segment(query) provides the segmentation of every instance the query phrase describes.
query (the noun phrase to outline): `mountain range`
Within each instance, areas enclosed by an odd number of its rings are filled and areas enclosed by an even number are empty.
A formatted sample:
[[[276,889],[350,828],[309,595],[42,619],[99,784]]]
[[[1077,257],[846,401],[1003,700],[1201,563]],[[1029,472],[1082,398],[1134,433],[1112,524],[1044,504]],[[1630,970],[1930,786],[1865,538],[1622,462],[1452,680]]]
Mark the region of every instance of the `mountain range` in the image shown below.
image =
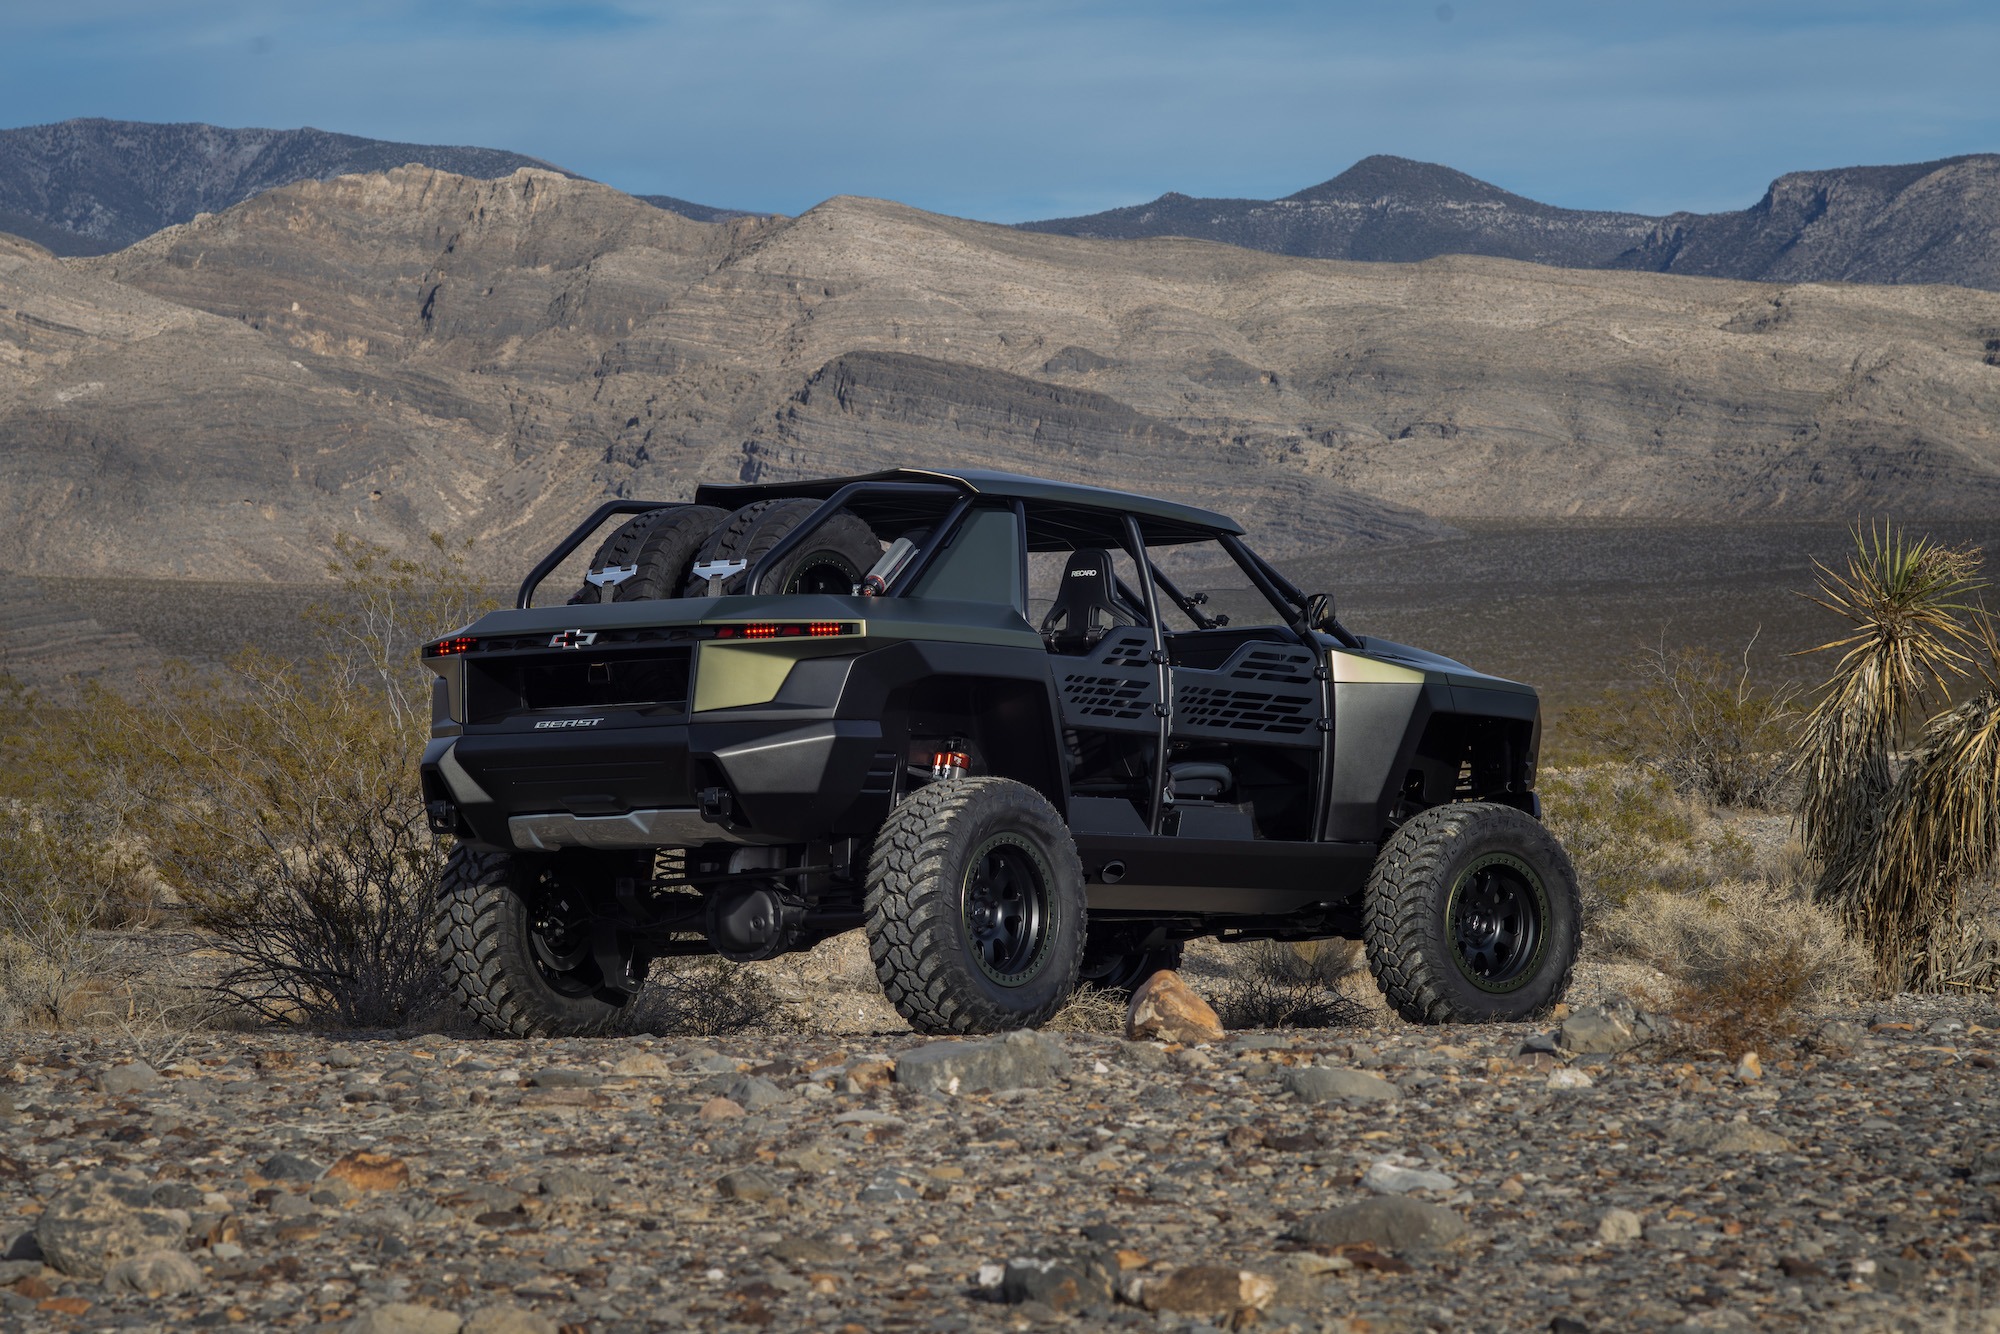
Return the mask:
[[[1026,230],[1094,238],[1193,237],[1302,257],[1410,263],[1446,254],[1487,255],[1571,268],[1619,269],[1774,282],[1945,283],[2000,291],[2000,154],[1978,154],[1919,164],[1791,173],[1775,180],[1758,203],[1743,210],[1711,214],[1679,213],[1664,217],[1559,208],[1524,198],[1445,167],[1388,156],[1372,156],[1320,185],[1274,200],[1202,199],[1171,192],[1150,203],[1085,216],[1019,224]]]
[[[197,123],[163,124],[95,119],[78,120],[0,131],[0,231],[27,238],[59,255],[93,255],[123,248],[163,228],[230,207],[264,191],[303,180],[379,171],[414,163],[469,177],[496,178],[526,167],[572,174],[538,159],[495,149],[399,143],[307,128],[288,130],[226,128]],[[738,215],[666,196],[647,196],[646,202],[705,222]]]
[[[837,198],[795,217],[696,222],[583,179],[532,167],[493,180],[400,167],[279,187],[100,257],[61,259],[23,240],[0,244],[0,567],[27,572],[312,580],[341,531],[408,551],[433,532],[468,543],[479,568],[509,576],[604,496],[686,497],[700,480],[778,478],[949,460],[1137,488],[1238,513],[1275,555],[1424,541],[1471,520],[1981,517],[2000,512],[2000,296],[1966,288],[1760,283],[1549,267],[1475,255],[1386,264],[1305,259],[1186,239],[1090,240],[942,217],[880,200]]]

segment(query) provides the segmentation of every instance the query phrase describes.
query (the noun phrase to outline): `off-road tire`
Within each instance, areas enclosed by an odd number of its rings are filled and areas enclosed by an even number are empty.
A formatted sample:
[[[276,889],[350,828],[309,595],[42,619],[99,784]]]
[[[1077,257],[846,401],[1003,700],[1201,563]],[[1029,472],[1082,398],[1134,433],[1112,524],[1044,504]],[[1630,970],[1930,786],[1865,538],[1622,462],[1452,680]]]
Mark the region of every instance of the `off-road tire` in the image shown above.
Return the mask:
[[[1542,824],[1516,808],[1470,801],[1432,808],[1410,819],[1387,841],[1373,868],[1365,894],[1364,935],[1368,964],[1388,1002],[1408,1021],[1430,1023],[1518,1021],[1545,1012],[1563,997],[1570,983],[1579,946],[1581,909],[1575,872],[1566,853]],[[1454,912],[1455,896],[1471,891],[1476,877],[1490,871],[1512,879],[1520,887],[1510,891],[1523,918],[1537,916],[1534,945],[1518,949],[1511,973],[1476,980],[1478,968],[1462,954]]]
[[[966,1034],[1038,1027],[1057,1012],[1075,988],[1087,928],[1082,869],[1068,827],[1042,795],[1026,785],[1002,778],[979,777],[934,783],[914,793],[891,813],[878,834],[868,863],[865,902],[866,934],[878,977],[890,1002],[920,1033]],[[979,861],[996,848],[1033,863],[1041,878],[1045,931],[1031,962],[1005,983],[987,971],[975,946],[966,906]]]
[[[882,544],[865,522],[846,512],[835,514],[765,577],[761,591],[770,595],[827,590],[846,596],[881,556]],[[746,569],[719,582],[719,596],[746,593],[750,576],[764,556],[819,508],[819,502],[808,499],[777,499],[755,502],[737,509],[714,529],[692,564],[723,560],[746,562]],[[710,581],[689,574],[683,596],[710,596]],[[813,583],[828,585],[815,590]]]
[[[729,516],[720,508],[690,504],[641,513],[620,526],[600,545],[590,563],[589,570],[635,565],[639,568],[633,576],[604,590],[587,582],[568,600],[571,605],[677,597],[688,582],[690,565],[712,532]]]
[[[1115,945],[1099,952],[1087,944],[1079,977],[1080,981],[1107,991],[1131,993],[1155,973],[1180,967],[1184,956],[1184,944],[1174,941],[1160,948],[1117,952]]]
[[[553,986],[538,965],[530,936],[528,897],[535,875],[517,856],[504,852],[476,852],[461,844],[453,849],[440,878],[435,906],[435,936],[452,993],[485,1028],[499,1035],[523,1037],[588,1036],[603,1033],[623,1011],[625,1000],[618,993],[596,988],[569,995]]]

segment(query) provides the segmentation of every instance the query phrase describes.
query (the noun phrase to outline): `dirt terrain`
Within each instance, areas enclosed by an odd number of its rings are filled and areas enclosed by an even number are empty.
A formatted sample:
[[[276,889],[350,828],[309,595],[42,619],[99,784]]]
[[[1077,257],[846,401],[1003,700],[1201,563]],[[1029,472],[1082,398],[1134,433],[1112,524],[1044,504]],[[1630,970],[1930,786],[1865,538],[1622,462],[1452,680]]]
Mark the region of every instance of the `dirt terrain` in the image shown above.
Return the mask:
[[[1422,1030],[1377,1015],[1340,1030],[1242,1032],[1195,1049],[1077,1033],[935,1045],[907,1033],[512,1042],[465,1035],[208,1034],[170,1043],[7,1035],[0,1058],[0,1327],[57,1330],[227,1327],[490,1333],[497,1330],[1203,1328],[1346,1331],[1736,1329],[1990,1331],[2000,1324],[2000,1021],[1990,1003],[1911,1002],[1823,1016],[1798,1048],[1747,1070],[1730,1054],[1665,1056],[1654,1046],[1623,1052],[1619,1014],[1586,1007],[1549,1024]],[[110,1270],[130,1250],[168,1253]]]

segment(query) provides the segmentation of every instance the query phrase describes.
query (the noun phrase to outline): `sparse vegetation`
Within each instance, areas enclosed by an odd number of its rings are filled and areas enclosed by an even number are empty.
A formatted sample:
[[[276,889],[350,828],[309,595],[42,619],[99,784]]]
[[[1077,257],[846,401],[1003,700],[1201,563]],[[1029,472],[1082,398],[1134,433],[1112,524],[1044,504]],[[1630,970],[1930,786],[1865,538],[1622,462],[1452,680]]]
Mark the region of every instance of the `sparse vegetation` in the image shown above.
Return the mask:
[[[1575,710],[1567,721],[1570,731],[1599,753],[1656,776],[1678,793],[1728,807],[1771,808],[1778,805],[1788,772],[1795,713],[1791,688],[1767,689],[1753,681],[1751,667],[1754,638],[1736,662],[1700,645],[1669,647],[1664,641],[1634,657],[1638,687],[1611,693],[1598,704]]]
[[[1365,964],[1359,942],[1330,940],[1298,943],[1259,941],[1242,946],[1231,976],[1216,993],[1215,1008],[1226,1028],[1325,1028],[1356,1021],[1362,1008],[1341,990],[1343,982],[1361,972]]]
[[[620,1032],[662,1035],[715,1035],[751,1031],[791,1031],[801,1026],[793,1010],[767,978],[747,966],[713,955],[663,958],[652,965],[645,990],[620,1018],[617,1027]]]

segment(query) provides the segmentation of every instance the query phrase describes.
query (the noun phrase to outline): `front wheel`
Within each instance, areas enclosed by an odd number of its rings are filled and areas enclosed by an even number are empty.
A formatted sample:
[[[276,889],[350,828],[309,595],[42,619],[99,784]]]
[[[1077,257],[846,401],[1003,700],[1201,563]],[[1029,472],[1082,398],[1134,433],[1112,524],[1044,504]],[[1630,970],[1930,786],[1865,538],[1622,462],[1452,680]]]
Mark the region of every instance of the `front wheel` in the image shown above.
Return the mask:
[[[600,925],[584,896],[564,884],[546,858],[530,860],[507,852],[477,852],[461,844],[452,850],[438,885],[435,932],[443,965],[455,997],[492,1033],[519,1037],[584,1036],[602,1033],[620,1015],[642,985],[644,964],[628,934],[614,931],[608,942],[598,940]],[[621,976],[606,978],[603,958],[615,958]]]
[[[1542,1014],[1560,1000],[1569,986],[1579,945],[1581,910],[1575,872],[1560,844],[1537,820],[1511,807],[1470,801],[1432,808],[1407,821],[1388,841],[1376,861],[1366,890],[1364,934],[1369,965],[1389,1002],[1406,1020],[1427,1023],[1511,1021]]]
[[[869,861],[866,892],[866,932],[879,979],[890,1002],[919,1032],[963,1034],[1038,1027],[1057,1011],[1075,988],[1083,948],[1086,915],[1081,866],[1069,831],[1052,806],[1036,790],[1005,778],[979,777],[933,783],[907,798],[883,823]]]

